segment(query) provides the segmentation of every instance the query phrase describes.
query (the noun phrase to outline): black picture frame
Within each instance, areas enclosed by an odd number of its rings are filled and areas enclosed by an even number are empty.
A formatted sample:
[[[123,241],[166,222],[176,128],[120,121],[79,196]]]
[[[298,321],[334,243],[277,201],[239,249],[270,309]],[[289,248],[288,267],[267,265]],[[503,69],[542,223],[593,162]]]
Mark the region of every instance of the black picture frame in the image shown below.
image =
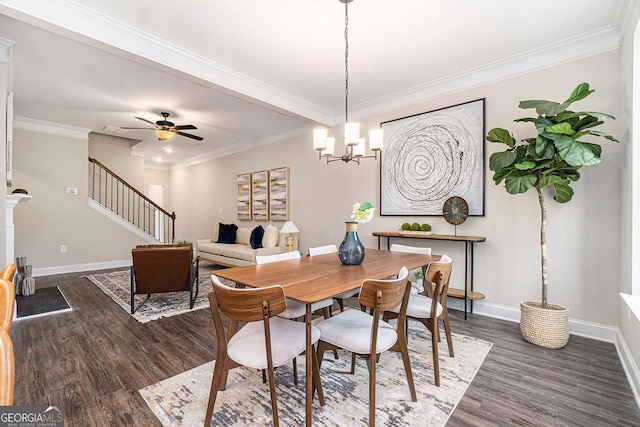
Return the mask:
[[[380,193],[380,216],[442,216],[444,203],[450,196],[460,196],[468,202],[470,216],[484,216],[485,160],[485,99],[481,98],[452,106],[381,123],[384,134],[384,149],[381,156]]]

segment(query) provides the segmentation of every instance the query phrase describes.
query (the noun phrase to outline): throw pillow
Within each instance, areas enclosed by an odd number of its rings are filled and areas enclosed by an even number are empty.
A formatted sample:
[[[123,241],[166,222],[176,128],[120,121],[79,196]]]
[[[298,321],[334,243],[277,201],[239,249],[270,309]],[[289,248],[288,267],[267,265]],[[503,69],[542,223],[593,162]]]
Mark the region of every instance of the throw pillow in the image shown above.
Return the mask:
[[[252,231],[252,229],[247,227],[241,227],[237,229],[236,234],[236,241],[235,243],[241,244],[249,246],[250,244],[250,239]]]
[[[263,248],[262,244],[264,233],[264,228],[260,225],[258,226],[252,230],[250,238],[250,244],[253,249]]]
[[[238,228],[235,224],[225,224],[219,223],[219,232],[218,239],[215,243],[220,243],[235,244],[236,240],[236,232]]]
[[[273,225],[267,225],[263,237],[262,244],[264,248],[275,247],[277,246],[279,237],[279,231],[277,227]]]

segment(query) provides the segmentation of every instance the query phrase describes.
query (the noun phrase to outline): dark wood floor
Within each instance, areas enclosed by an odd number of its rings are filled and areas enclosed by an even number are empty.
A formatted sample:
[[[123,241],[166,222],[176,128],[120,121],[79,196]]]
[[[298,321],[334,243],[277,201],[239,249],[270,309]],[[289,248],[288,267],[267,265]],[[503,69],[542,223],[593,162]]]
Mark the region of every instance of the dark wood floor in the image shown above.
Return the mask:
[[[11,334],[14,343],[17,369],[15,397],[15,405],[64,405],[66,426],[155,426],[160,424],[138,393],[139,389],[214,359],[214,340],[212,320],[207,309],[142,324],[137,322],[85,278],[81,273],[36,278],[37,287],[59,286],[74,309],[71,313],[21,320],[14,323]],[[621,366],[614,345],[572,336],[566,348],[559,350],[545,350],[527,343],[521,337],[518,324],[474,315],[465,321],[460,312],[451,311],[453,332],[492,341],[494,345],[477,375],[448,422],[447,426],[640,426],[640,412]]]

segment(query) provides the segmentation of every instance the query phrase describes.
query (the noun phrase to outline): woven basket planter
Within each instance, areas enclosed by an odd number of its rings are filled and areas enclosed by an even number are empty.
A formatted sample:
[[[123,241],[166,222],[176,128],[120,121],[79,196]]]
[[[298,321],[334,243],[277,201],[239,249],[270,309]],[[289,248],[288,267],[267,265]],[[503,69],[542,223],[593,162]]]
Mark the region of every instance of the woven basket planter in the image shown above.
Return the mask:
[[[540,302],[533,302],[529,301],[520,303],[521,311],[521,332],[525,340],[541,347],[552,349],[556,349],[564,347],[567,343],[569,338],[568,321],[568,308],[559,305],[549,304],[543,309]]]

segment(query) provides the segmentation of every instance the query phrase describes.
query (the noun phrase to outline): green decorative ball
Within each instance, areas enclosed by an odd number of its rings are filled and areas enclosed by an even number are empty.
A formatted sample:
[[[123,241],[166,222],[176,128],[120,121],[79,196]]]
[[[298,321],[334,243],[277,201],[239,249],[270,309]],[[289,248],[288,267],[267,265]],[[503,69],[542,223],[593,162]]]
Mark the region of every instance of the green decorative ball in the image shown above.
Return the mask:
[[[420,228],[420,231],[424,231],[428,232],[432,230],[432,227],[428,224],[422,224]]]
[[[413,223],[410,228],[412,232],[413,231],[420,231],[420,224],[416,223]]]
[[[402,223],[401,229],[404,230],[409,230],[411,229],[411,225],[408,223],[404,223],[403,225]]]

